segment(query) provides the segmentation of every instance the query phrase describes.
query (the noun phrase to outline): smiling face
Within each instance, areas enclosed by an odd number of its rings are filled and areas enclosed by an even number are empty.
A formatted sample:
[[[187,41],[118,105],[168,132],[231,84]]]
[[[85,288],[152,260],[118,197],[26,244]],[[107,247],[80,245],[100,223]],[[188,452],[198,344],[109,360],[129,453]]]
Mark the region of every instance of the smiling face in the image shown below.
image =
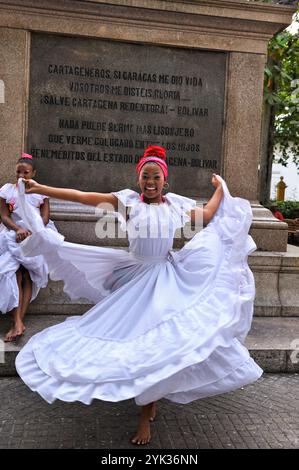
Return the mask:
[[[152,162],[150,162],[143,165],[140,172],[138,181],[141,190],[144,195],[144,201],[148,203],[160,203],[162,200],[162,192],[165,181],[164,175],[162,170],[160,166]]]
[[[36,170],[34,170],[31,164],[22,162],[16,165],[16,175],[17,181],[19,178],[30,179],[34,178],[36,174]]]

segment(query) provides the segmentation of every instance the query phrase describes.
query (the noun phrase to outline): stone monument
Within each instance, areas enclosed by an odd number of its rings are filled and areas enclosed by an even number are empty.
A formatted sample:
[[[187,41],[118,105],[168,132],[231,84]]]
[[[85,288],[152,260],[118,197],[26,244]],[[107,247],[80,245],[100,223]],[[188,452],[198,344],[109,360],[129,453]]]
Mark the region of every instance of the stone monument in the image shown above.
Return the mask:
[[[209,198],[213,189],[210,183],[212,172],[220,173],[227,182],[232,195],[246,198],[251,202],[253,213],[251,233],[259,249],[249,260],[257,282],[256,315],[299,315],[299,299],[293,286],[299,282],[299,252],[287,244],[287,227],[260,204],[260,157],[264,70],[269,38],[290,24],[295,7],[234,0],[129,0],[63,0],[0,0],[0,134],[2,146],[0,184],[13,180],[16,157],[23,151],[33,154],[37,161],[39,180],[47,184],[104,192],[129,187],[136,190],[135,163],[147,143],[166,146],[170,171],[170,190],[194,198],[203,203]],[[100,240],[96,237],[94,227],[99,217],[92,208],[60,201],[52,201],[52,217],[67,240],[81,243],[125,245],[124,239]],[[39,301],[30,308],[48,312],[55,308],[42,293]],[[57,309],[64,312],[61,297],[57,294]],[[115,213],[106,216],[109,223],[115,223]]]
[[[107,191],[136,186],[135,161],[149,142],[166,146],[169,157],[171,190],[205,202],[212,192],[210,178],[213,171],[220,174],[227,180],[231,193],[251,200],[254,216],[251,233],[261,251],[286,251],[287,241],[286,226],[259,204],[259,170],[263,75],[268,41],[273,34],[290,23],[293,8],[236,1],[137,1],[52,1],[0,1],[1,78],[5,85],[5,103],[1,104],[2,183],[12,177],[16,157],[23,150],[33,153],[37,161],[39,180],[52,185],[72,186],[85,190]],[[63,203],[53,203],[54,212],[69,240],[96,243],[94,235],[70,229],[69,220],[95,220],[91,211]]]

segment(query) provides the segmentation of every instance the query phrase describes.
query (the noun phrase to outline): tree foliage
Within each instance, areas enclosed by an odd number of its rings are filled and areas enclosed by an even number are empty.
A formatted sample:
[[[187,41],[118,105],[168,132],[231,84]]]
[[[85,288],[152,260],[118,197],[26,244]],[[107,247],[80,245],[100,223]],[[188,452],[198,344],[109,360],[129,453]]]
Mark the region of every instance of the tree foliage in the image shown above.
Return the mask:
[[[270,209],[271,206],[276,205],[278,209],[282,214],[285,218],[290,219],[299,218],[299,201],[294,201],[288,200],[284,201],[270,200],[269,204],[264,205]]]
[[[286,30],[276,35],[270,42],[268,49],[268,55],[269,59],[265,71],[264,96],[266,103],[274,107],[275,117],[275,126],[273,136],[273,144],[278,145],[282,153],[278,162],[286,166],[289,158],[292,157],[292,159],[299,169],[299,38],[298,34],[293,35]]]
[[[274,128],[271,134],[272,142],[269,143],[273,149],[277,145],[281,152],[277,162],[285,166],[291,158],[299,170],[299,37],[298,33],[292,35],[287,29],[275,35],[270,41],[268,47],[268,62],[265,68],[264,93],[264,99],[266,104],[273,107],[274,117]],[[250,0],[266,3],[295,4],[299,5],[298,1],[282,0],[278,1],[268,0]],[[295,16],[295,20],[299,21],[299,12]]]

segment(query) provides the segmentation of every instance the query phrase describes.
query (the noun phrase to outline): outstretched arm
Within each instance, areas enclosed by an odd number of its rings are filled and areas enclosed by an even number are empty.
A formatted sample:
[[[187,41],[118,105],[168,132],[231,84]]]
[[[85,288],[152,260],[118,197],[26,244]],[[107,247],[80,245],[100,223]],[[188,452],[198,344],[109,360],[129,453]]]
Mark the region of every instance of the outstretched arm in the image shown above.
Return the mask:
[[[216,175],[213,173],[212,180],[212,184],[216,189],[213,195],[204,208],[199,208],[201,207],[196,208],[191,211],[191,222],[193,223],[197,220],[201,220],[202,217],[203,222],[208,223],[212,219],[218,208],[221,202],[223,195],[223,190],[221,181],[217,179]]]
[[[221,202],[223,195],[223,191],[221,183],[220,184],[216,189],[213,195],[203,209],[204,215],[204,219],[208,222],[212,219],[218,208]]]
[[[111,193],[86,192],[73,189],[65,188],[58,188],[42,185],[33,180],[23,180],[25,184],[25,193],[34,193],[46,195],[46,196],[69,201],[74,202],[78,202],[84,204],[93,206],[97,206],[102,203],[110,203],[117,211],[118,202],[118,198]]]

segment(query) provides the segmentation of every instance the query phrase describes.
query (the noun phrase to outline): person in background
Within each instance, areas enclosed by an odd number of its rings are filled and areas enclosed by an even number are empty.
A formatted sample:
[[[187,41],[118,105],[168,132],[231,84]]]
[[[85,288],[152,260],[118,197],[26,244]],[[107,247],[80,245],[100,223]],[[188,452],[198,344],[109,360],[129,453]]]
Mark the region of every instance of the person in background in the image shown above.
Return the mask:
[[[272,205],[270,208],[271,211],[274,216],[275,217],[280,220],[284,221],[285,219],[283,215],[279,210],[277,205]]]
[[[4,342],[12,342],[25,333],[24,317],[30,302],[35,299],[41,287],[45,287],[48,282],[48,267],[43,256],[26,257],[22,255],[19,244],[32,233],[20,214],[20,207],[18,193],[18,178],[28,180],[36,176],[35,163],[31,155],[23,153],[16,163],[16,183],[6,183],[0,189],[0,214],[1,218],[0,233],[0,314],[11,312],[13,323],[11,327],[4,337]],[[54,223],[49,219],[50,215],[49,200],[47,196],[39,194],[26,194],[26,201],[42,218],[44,225],[57,232]]]

